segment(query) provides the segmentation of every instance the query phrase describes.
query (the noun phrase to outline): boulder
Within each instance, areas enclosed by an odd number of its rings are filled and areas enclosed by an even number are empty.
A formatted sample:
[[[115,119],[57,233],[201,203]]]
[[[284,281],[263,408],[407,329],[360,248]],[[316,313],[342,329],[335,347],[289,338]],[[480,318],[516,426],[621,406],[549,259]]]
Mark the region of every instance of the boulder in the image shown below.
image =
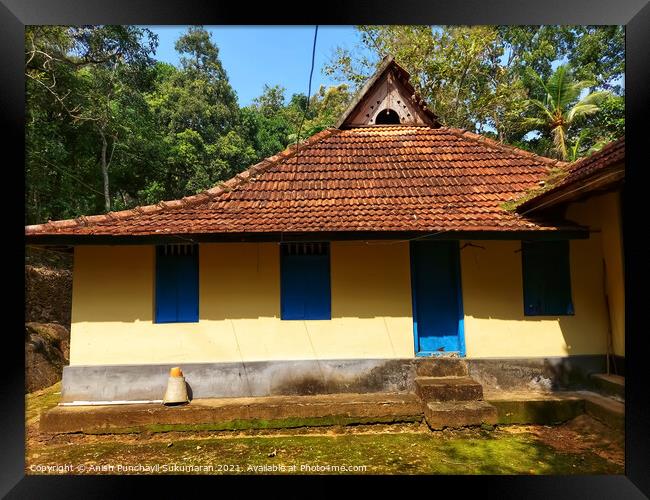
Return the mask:
[[[61,379],[63,366],[67,365],[69,361],[69,332],[67,328],[55,323],[41,323],[31,322],[25,324],[26,384],[25,388],[26,392],[32,392],[52,385]]]
[[[71,316],[72,282],[72,271],[65,269],[59,269],[37,266],[25,265],[25,322],[58,323],[69,328]]]

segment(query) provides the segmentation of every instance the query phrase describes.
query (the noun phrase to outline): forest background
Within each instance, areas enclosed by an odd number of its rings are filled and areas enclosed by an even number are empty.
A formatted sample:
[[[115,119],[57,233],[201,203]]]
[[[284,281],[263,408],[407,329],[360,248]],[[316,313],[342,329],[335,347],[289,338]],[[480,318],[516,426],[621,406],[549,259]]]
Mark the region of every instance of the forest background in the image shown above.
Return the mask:
[[[336,47],[320,71],[338,84],[307,90],[311,60],[305,60],[305,92],[288,95],[282,83],[269,82],[251,104],[240,106],[209,30],[200,26],[189,26],[175,42],[178,65],[157,60],[158,36],[146,26],[95,26],[28,26],[25,33],[26,117],[26,224],[120,210],[194,194],[219,183],[291,144],[333,125],[384,56],[390,54],[411,74],[411,81],[443,125],[467,129],[544,156],[574,161],[624,135],[624,105],[625,35],[623,26],[356,26],[357,47]]]

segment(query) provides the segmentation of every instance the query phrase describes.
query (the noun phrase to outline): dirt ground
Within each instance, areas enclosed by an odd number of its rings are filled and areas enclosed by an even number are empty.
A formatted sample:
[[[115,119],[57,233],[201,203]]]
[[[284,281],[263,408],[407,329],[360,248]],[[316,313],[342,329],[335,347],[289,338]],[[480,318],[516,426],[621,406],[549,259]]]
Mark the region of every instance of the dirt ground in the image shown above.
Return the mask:
[[[624,474],[624,435],[585,415],[559,426],[499,426],[493,429],[468,429],[431,432],[425,424],[364,425],[340,427],[211,432],[174,432],[147,434],[105,435],[69,435],[49,436],[38,433],[40,412],[57,405],[60,388],[59,384],[27,396],[26,474],[33,474]]]

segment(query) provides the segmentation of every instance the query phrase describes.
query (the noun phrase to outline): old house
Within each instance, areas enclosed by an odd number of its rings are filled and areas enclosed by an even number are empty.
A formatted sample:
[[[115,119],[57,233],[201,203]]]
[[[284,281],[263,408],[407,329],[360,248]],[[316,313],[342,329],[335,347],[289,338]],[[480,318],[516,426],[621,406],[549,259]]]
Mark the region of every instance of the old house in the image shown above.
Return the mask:
[[[182,366],[195,397],[395,390],[403,390],[418,357],[451,356],[466,358],[479,379],[501,383],[518,372],[524,383],[557,383],[555,378],[604,371],[608,360],[622,368],[624,360],[624,301],[620,195],[624,169],[624,141],[620,141],[573,165],[545,158],[463,130],[443,127],[415,92],[406,71],[388,57],[335,126],[265,160],[224,183],[197,195],[135,209],[26,227],[26,244],[75,249],[70,364],[64,371],[63,397],[65,401],[159,400],[170,366]]]

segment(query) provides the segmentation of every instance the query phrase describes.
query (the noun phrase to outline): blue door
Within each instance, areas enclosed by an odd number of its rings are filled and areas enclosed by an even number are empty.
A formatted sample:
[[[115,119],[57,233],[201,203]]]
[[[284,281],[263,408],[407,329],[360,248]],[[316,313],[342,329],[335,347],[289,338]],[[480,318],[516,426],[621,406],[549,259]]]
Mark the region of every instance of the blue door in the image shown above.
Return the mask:
[[[416,355],[424,356],[455,352],[463,357],[465,353],[463,331],[463,316],[460,283],[459,247],[457,241],[420,241],[411,241],[410,249],[415,345]]]

